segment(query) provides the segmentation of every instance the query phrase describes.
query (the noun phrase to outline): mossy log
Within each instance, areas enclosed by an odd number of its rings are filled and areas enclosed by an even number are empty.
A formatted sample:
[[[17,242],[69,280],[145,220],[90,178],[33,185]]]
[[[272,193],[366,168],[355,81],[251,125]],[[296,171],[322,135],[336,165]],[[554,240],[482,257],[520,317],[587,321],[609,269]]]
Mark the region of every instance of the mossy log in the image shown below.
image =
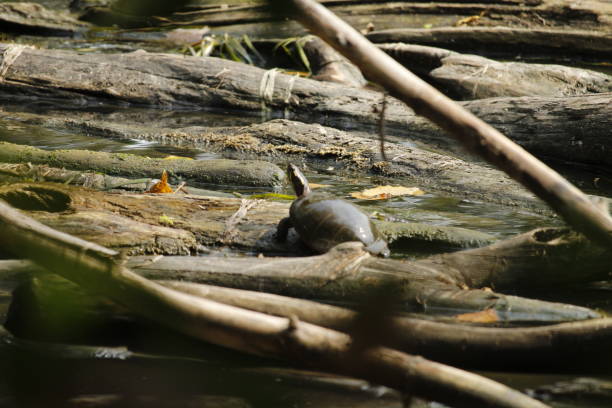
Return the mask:
[[[402,28],[376,31],[367,34],[367,38],[376,43],[405,43],[438,47],[458,51],[493,57],[500,57],[514,55],[542,57],[542,55],[562,57],[589,58],[599,62],[612,56],[612,36],[609,31],[612,24],[612,11],[608,11],[605,19],[607,28],[601,32],[590,30],[577,30],[554,28],[489,27],[442,27],[426,29],[420,28]],[[599,3],[610,10],[610,4]]]
[[[451,97],[462,100],[479,99],[494,97],[530,96],[553,97],[573,96],[594,93],[612,92],[612,77],[603,73],[584,69],[547,64],[530,64],[518,62],[499,62],[479,56],[459,53],[437,48],[397,43],[395,44],[379,44],[380,48],[397,60],[410,70],[418,74]]]
[[[171,176],[203,183],[223,185],[254,186],[273,188],[279,187],[284,183],[285,174],[279,167],[271,163],[259,161],[241,161],[220,159],[199,161],[183,159],[173,160],[155,159],[123,153],[116,153],[98,152],[86,150],[61,150],[47,151],[30,146],[18,145],[6,142],[0,142],[0,162],[11,163],[22,163],[43,164],[55,167],[64,167],[75,170],[97,171],[112,175],[119,175],[127,177],[148,177],[153,178],[160,177],[163,169],[167,170]]]
[[[99,172],[67,170],[63,168],[51,167],[47,165],[34,165],[30,163],[21,164],[19,163],[12,164],[0,162],[0,180],[8,182],[43,182],[45,181],[68,184],[105,191],[125,191],[146,192],[157,179],[150,178],[140,179],[130,179],[121,177],[111,176]],[[220,197],[234,197],[234,195],[218,191],[182,186],[179,192],[183,194],[202,195]],[[171,185],[171,188],[179,187]]]
[[[483,165],[431,152],[425,149],[403,145],[396,140],[385,142],[385,149],[389,162],[382,161],[379,142],[356,133],[347,132],[319,125],[281,119],[273,120],[264,123],[235,127],[213,127],[193,126],[183,127],[178,123],[160,123],[153,126],[141,124],[138,118],[130,119],[128,124],[114,115],[115,122],[109,122],[106,117],[94,114],[72,114],[68,119],[58,112],[51,115],[43,115],[12,112],[5,117],[33,124],[106,137],[129,139],[139,138],[176,146],[201,148],[224,153],[231,158],[257,158],[280,162],[287,161],[300,162],[304,161],[316,168],[333,166],[337,173],[351,175],[364,172],[392,178],[394,184],[401,183],[415,184],[424,190],[462,198],[531,209],[540,212],[546,211],[544,204],[502,172]],[[6,150],[4,157],[11,151],[20,152],[19,146],[11,145],[12,150]],[[10,161],[21,160],[22,154],[16,154]],[[67,168],[70,163],[63,163]],[[0,161],[3,155],[0,151]]]
[[[195,109],[212,108],[228,108],[261,112],[263,105],[265,115],[279,114],[309,120],[315,120],[337,127],[354,128],[358,125],[373,128],[378,126],[382,98],[381,93],[280,74],[266,80],[272,91],[260,94],[262,80],[272,75],[261,69],[216,58],[199,58],[141,52],[111,55],[101,54],[79,54],[67,51],[26,49],[13,45],[0,45],[7,69],[0,87],[0,98],[54,98],[82,104],[101,102]],[[465,107],[535,153],[562,160],[604,165],[610,163],[608,130],[612,125],[612,92],[594,95],[558,98],[528,97],[492,99],[462,103]],[[394,99],[388,99],[385,120],[387,132],[449,148],[453,145],[441,131]],[[12,55],[12,61],[6,61],[8,54]],[[107,69],[112,59],[113,69]]]
[[[288,215],[289,203],[272,201],[171,194],[113,194],[48,183],[27,183],[4,186],[0,190],[0,196],[17,208],[32,212],[32,216],[46,224],[79,237],[88,239],[110,248],[123,249],[132,254],[144,253],[183,254],[197,251],[198,245],[215,246],[226,246],[269,253],[302,253],[306,250],[297,243],[297,236],[291,234],[287,243],[276,242],[274,236],[278,222]],[[425,247],[429,252],[478,246],[490,243],[493,239],[490,235],[461,228],[407,223],[375,222],[396,247],[409,248],[414,244],[416,252]],[[247,211],[239,217],[233,216],[242,209]]]

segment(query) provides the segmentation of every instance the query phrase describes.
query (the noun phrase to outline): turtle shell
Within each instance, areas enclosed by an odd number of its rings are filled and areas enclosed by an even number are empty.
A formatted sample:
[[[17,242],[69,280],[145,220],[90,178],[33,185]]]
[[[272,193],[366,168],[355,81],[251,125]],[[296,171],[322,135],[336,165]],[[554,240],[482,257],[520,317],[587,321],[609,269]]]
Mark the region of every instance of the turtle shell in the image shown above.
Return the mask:
[[[331,198],[315,193],[311,193],[295,199],[290,208],[290,216],[292,224],[304,243],[312,249],[321,253],[326,252],[339,243],[351,241],[359,241],[363,243],[371,254],[386,256],[390,255],[387,243],[366,214],[352,204],[344,200]]]

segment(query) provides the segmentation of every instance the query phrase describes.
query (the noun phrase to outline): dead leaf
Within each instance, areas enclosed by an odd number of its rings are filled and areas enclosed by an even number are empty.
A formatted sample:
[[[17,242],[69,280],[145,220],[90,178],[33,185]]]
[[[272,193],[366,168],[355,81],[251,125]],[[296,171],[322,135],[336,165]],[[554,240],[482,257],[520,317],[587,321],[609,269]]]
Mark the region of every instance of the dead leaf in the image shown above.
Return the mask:
[[[165,160],[176,160],[180,159],[189,160],[193,160],[193,158],[187,157],[178,156],[174,155],[170,155],[163,158]]]
[[[147,192],[148,193],[173,193],[172,189],[167,182],[168,176],[166,170],[163,170],[161,178],[161,180],[152,186],[151,187]]]
[[[500,319],[495,309],[490,308],[482,311],[471,313],[460,314],[455,316],[456,320],[461,322],[478,323],[496,323],[500,321]]]
[[[311,189],[324,188],[331,187],[331,185],[323,184],[313,183],[309,183],[309,185]]]
[[[354,192],[350,194],[353,198],[369,200],[381,200],[386,199],[397,196],[402,196],[406,195],[419,196],[425,194],[425,192],[417,187],[412,187],[394,186],[386,185],[364,190],[360,192]]]

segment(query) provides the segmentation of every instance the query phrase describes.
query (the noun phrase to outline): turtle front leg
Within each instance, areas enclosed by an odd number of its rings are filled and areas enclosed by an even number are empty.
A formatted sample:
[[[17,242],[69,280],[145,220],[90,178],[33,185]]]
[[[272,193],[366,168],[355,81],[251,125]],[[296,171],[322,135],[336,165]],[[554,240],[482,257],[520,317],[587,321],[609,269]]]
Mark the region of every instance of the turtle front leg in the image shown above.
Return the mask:
[[[282,242],[286,241],[289,229],[292,227],[292,223],[290,218],[286,217],[281,220],[280,221],[277,227],[275,238],[278,241],[282,241]]]

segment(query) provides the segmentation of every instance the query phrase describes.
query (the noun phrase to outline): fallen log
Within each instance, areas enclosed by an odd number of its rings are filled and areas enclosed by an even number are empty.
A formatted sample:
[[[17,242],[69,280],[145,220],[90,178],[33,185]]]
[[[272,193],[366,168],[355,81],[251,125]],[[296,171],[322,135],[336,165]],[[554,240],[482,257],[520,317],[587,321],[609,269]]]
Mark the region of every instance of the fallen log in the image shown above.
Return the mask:
[[[489,287],[499,290],[510,290],[519,291],[523,289],[563,287],[569,287],[580,282],[606,280],[612,273],[612,264],[606,260],[610,253],[600,247],[591,245],[583,236],[566,229],[542,228],[525,233],[509,239],[498,242],[486,247],[452,253],[435,255],[417,262],[422,265],[429,265],[438,270],[445,270],[449,275],[462,280],[470,287]],[[553,258],[555,265],[550,264]]]
[[[157,179],[150,178],[140,179],[131,179],[120,177],[111,176],[99,172],[67,170],[63,168],[51,167],[47,165],[34,165],[30,163],[22,164],[9,164],[0,162],[0,180],[11,182],[25,182],[30,181],[41,182],[45,181],[68,184],[104,191],[119,191],[146,192]],[[201,189],[189,186],[189,188],[183,186],[178,192],[184,194],[203,195],[217,197],[234,197],[234,195],[217,191]]]
[[[499,25],[501,21],[509,24],[531,26],[566,25],[593,28],[607,27],[612,12],[606,2],[593,2],[577,5],[566,1],[546,0],[523,2],[506,0],[493,2],[485,1],[480,3],[451,0],[440,3],[408,2],[370,2],[338,1],[331,0],[321,2],[348,21],[355,24],[363,24],[363,17],[377,15],[379,19],[389,14],[417,14],[421,17],[418,21],[422,26],[423,16],[455,15],[458,22],[463,17],[479,16],[478,23],[488,25]],[[193,5],[161,18],[151,16],[128,14],[125,10],[115,7],[94,6],[85,8],[80,18],[101,25],[112,25],[117,24],[127,27],[142,27],[151,25],[188,26],[199,25],[220,26],[266,22],[280,20],[281,16],[269,10],[268,6],[262,3],[217,6],[203,5]]]
[[[393,350],[379,347],[356,351],[350,346],[353,340],[350,336],[293,319],[279,318],[226,305],[171,290],[136,275],[116,261],[117,253],[53,230],[25,217],[2,202],[0,216],[4,231],[10,231],[11,240],[1,237],[4,246],[20,255],[26,255],[37,262],[95,293],[105,296],[145,317],[198,339],[252,354],[281,358],[296,364],[313,366],[336,372],[354,375],[415,395],[461,406],[480,404],[512,408],[543,407],[546,406],[504,386],[481,377]]]
[[[32,211],[32,215],[45,224],[109,246],[122,249],[128,254],[151,253],[182,254],[195,252],[202,245],[225,245],[259,251],[276,252],[290,252],[299,248],[296,235],[291,235],[287,243],[278,243],[274,238],[277,221],[288,213],[288,204],[283,203],[207,197],[164,195],[114,195],[49,185],[26,185],[3,188],[0,197],[21,208]],[[470,311],[495,308],[502,321],[544,320],[549,321],[579,320],[596,316],[592,310],[495,294],[485,290],[467,290],[467,277],[449,275],[444,268],[438,270],[427,263],[423,264],[371,258],[363,259],[362,253],[353,251],[351,256],[339,263],[317,257],[289,259],[225,259],[216,257],[204,258],[162,258],[149,265],[146,259],[136,269],[151,270],[154,277],[163,279],[155,273],[166,274],[164,265],[170,265],[174,275],[197,281],[247,289],[264,289],[274,292],[304,297],[359,300],[371,283],[394,275],[400,280],[407,307],[422,311],[437,310]],[[337,279],[333,281],[326,275],[336,268]],[[436,239],[429,236],[417,235],[411,239],[422,242],[423,238]],[[257,277],[257,273],[268,271],[273,275]],[[307,279],[301,273],[315,274]],[[283,276],[287,271],[293,271],[288,278]],[[198,273],[189,275],[193,267]]]
[[[298,235],[291,234],[287,243],[278,242],[273,238],[278,222],[288,215],[289,202],[285,202],[170,194],[115,194],[99,192],[48,183],[25,183],[0,187],[0,196],[17,208],[32,211],[32,216],[46,224],[79,237],[101,243],[108,247],[122,249],[131,254],[155,253],[166,254],[185,254],[196,251],[199,245],[214,246],[227,246],[268,253],[308,253],[304,247],[298,244]],[[494,240],[490,235],[462,228],[426,225],[415,223],[383,222],[373,220],[391,243],[393,248],[412,248],[413,254],[423,251],[427,253],[484,245]],[[241,209],[249,209],[236,218]]]
[[[394,184],[402,183],[415,184],[424,190],[467,199],[507,205],[546,213],[544,205],[517,183],[498,170],[416,147],[411,147],[395,142],[387,142],[385,148],[390,162],[381,161],[379,142],[360,135],[318,125],[286,120],[274,120],[263,123],[237,127],[212,127],[192,126],[186,127],[158,124],[154,126],[109,122],[106,117],[87,114],[79,115],[71,114],[71,118],[20,113],[11,113],[10,117],[25,122],[107,137],[126,139],[138,138],[181,147],[195,147],[224,153],[230,158],[245,159],[254,158],[280,162],[291,161],[298,162],[305,161],[316,168],[334,167],[337,174],[352,175],[356,172],[366,172],[391,178]],[[22,161],[25,153],[32,148],[12,145],[0,157],[3,161]],[[72,167],[72,161],[61,160],[61,153],[56,153],[55,166]],[[116,171],[114,167],[108,168],[100,166],[96,170],[103,172]]]
[[[442,322],[390,314],[378,316],[385,321],[389,335],[378,340],[384,345],[441,362],[470,368],[501,371],[526,370],[547,372],[552,369],[563,372],[601,366],[602,361],[612,360],[607,344],[612,336],[612,319],[594,319],[580,322],[531,327],[496,328],[461,324],[460,318],[453,322]],[[47,273],[39,268],[14,294],[13,303],[5,325],[17,336],[31,339],[86,343],[96,340],[95,334],[103,327],[112,327],[114,320],[120,319],[124,322],[137,318],[84,292],[75,284]],[[162,280],[157,282],[169,288],[222,303],[276,316],[289,317],[295,316],[302,321],[348,333],[354,332],[359,313],[353,310],[312,301],[265,293],[188,282],[181,280]],[[72,316],[53,312],[59,306],[53,300],[62,298],[61,309],[71,304]],[[559,360],[558,355],[567,355]]]
[[[606,31],[556,29],[546,28],[494,27],[440,27],[427,29],[417,28],[404,28],[374,31],[366,35],[368,39],[376,43],[406,43],[438,47],[460,52],[465,52],[492,57],[506,57],[515,55],[540,57],[545,56],[560,58],[566,57],[591,59],[597,61],[608,58],[612,55],[612,35]]]
[[[525,96],[558,97],[598,93],[612,92],[612,77],[603,73],[584,69],[547,64],[531,64],[516,62],[499,62],[475,55],[461,54],[437,48],[395,43],[397,44],[381,44],[377,46],[391,56],[411,71],[416,73],[452,98],[463,100],[502,97]]]
[[[48,9],[42,5],[37,3],[21,2],[4,2],[0,4],[0,21],[4,32],[12,32],[22,34],[31,34],[61,36],[72,36],[87,29],[91,26],[84,21],[80,21],[68,15],[67,13]]]
[[[380,123],[381,93],[280,74],[274,74],[272,92],[262,95],[260,86],[266,71],[244,64],[213,58],[200,58],[161,54],[138,53],[109,55],[93,54],[79,54],[65,51],[21,49],[14,45],[0,45],[4,63],[8,66],[0,87],[0,98],[55,98],[76,103],[115,103],[196,109],[211,108],[226,108],[262,112],[262,105],[271,110],[268,115],[283,115],[343,128],[369,127],[373,131]],[[559,160],[605,166],[612,163],[608,130],[612,125],[612,93],[594,95],[558,98],[524,97],[465,102],[463,106],[535,153]],[[460,150],[437,128],[415,114],[393,98],[388,98],[385,116],[386,132],[421,141],[438,148]],[[106,69],[112,58],[113,70]],[[9,53],[15,60],[7,62]]]
[[[246,186],[254,186],[274,188],[280,187],[286,178],[284,172],[274,164],[260,161],[238,161],[221,159],[196,161],[183,159],[173,160],[155,159],[123,153],[116,153],[98,152],[86,150],[63,150],[47,151],[29,146],[19,145],[0,141],[0,162],[11,163],[21,163],[44,164],[56,167],[65,167],[76,170],[98,171],[109,174],[130,177],[161,177],[161,172],[164,168],[174,177],[208,184]]]

